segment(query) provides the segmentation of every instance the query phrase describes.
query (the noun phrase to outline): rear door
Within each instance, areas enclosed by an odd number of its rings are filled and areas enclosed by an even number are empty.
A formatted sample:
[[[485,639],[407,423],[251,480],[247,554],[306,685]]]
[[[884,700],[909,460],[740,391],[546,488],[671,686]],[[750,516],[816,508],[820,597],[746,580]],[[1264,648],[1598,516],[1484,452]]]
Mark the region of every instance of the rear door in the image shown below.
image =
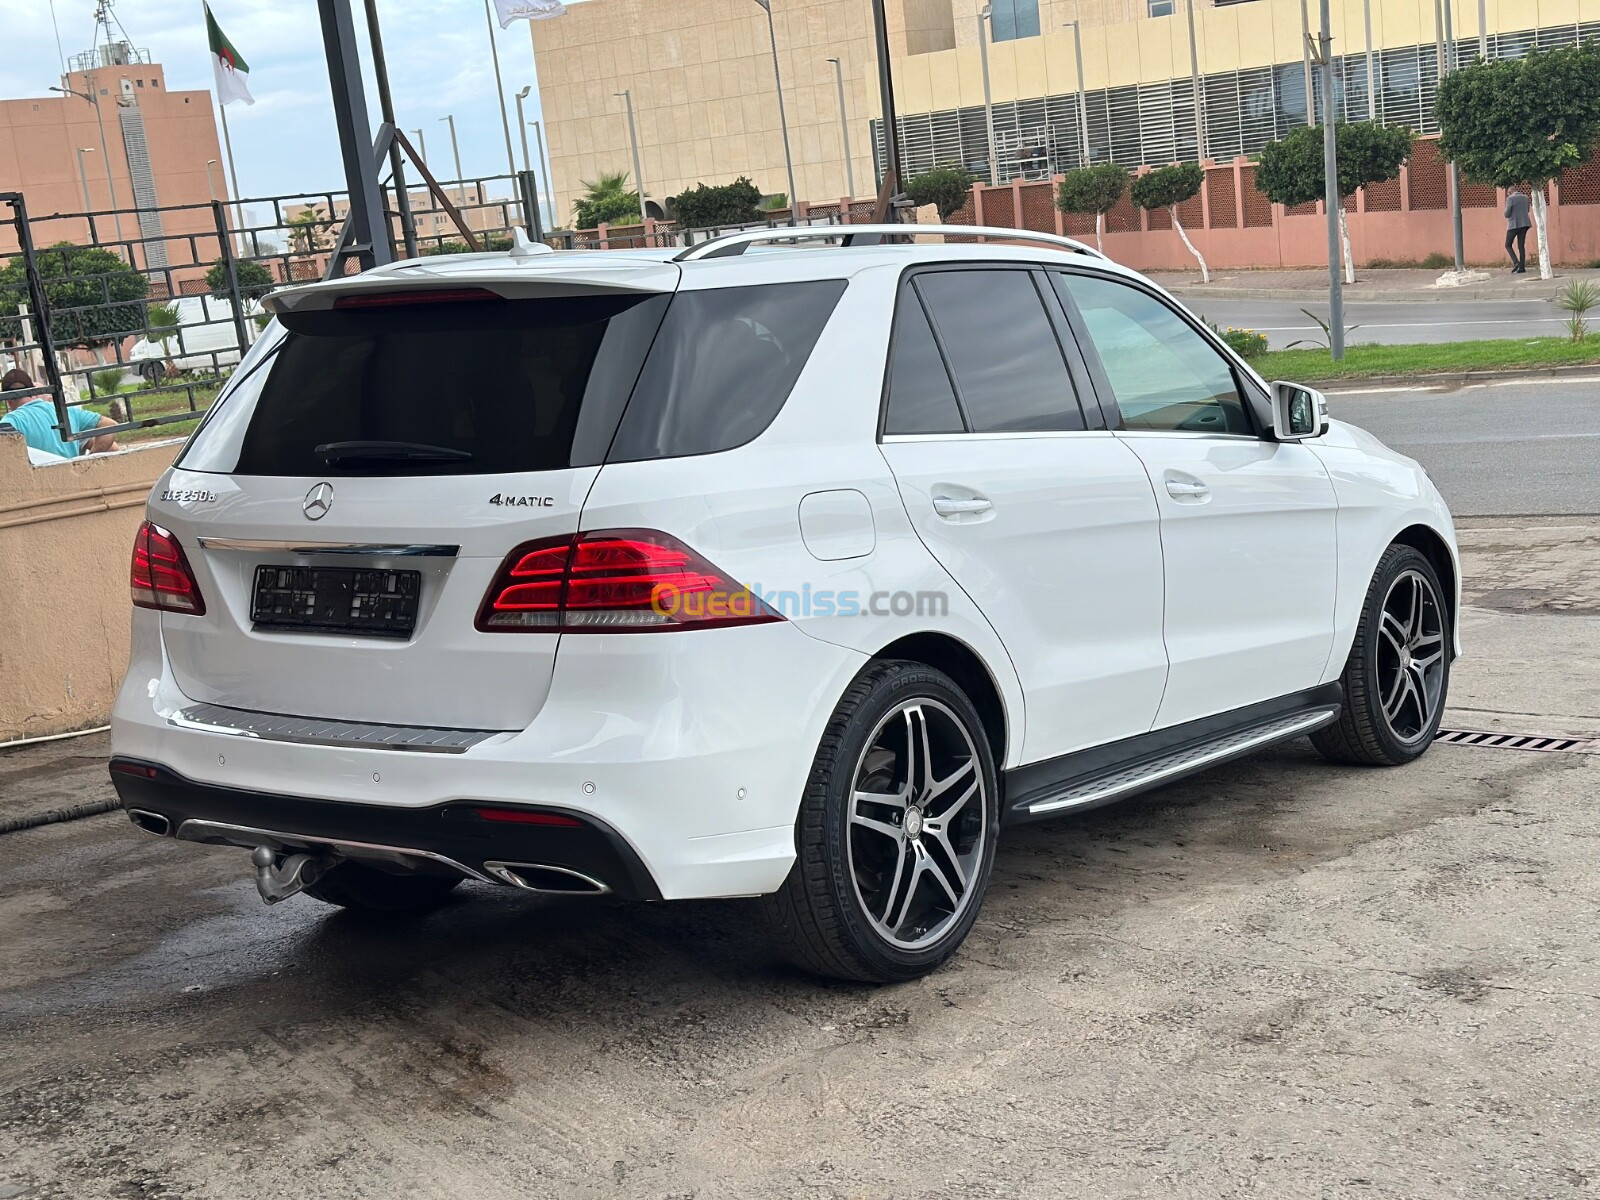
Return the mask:
[[[551,633],[481,634],[474,622],[497,567],[519,543],[576,532],[582,507],[670,297],[650,291],[579,292],[531,299],[441,292],[432,301],[379,299],[362,307],[289,314],[283,340],[247,364],[152,502],[152,518],[178,535],[189,555],[208,607],[203,617],[162,614],[164,644],[179,685],[192,699],[264,713],[449,728],[520,729],[535,717],[548,689],[558,638]]]
[[[1085,273],[1060,272],[1052,275],[1090,344],[1090,362],[1118,438],[1140,458],[1154,484],[1165,556],[1165,641],[1172,668],[1156,725],[1165,727],[1280,697],[1318,685],[1331,651],[1336,577],[1335,494],[1324,465],[1308,446],[1276,442],[1257,428],[1245,389],[1253,386],[1189,319],[1154,293],[1121,280]]]
[[[1148,730],[1159,706],[1167,666],[1161,637],[1162,565],[1155,500],[1138,456],[1103,428],[1044,274],[1026,267],[919,271],[901,288],[894,331],[882,446],[914,525],[931,552],[985,613],[1012,659],[1026,697],[1023,761],[1033,762]]]

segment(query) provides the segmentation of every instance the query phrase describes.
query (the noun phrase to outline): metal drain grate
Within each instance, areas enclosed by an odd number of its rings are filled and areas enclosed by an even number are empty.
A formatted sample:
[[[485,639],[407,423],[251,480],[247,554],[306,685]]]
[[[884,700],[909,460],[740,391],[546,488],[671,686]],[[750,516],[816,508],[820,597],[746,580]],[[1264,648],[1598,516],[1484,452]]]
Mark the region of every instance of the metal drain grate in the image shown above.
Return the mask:
[[[1484,748],[1493,748],[1540,752],[1558,752],[1600,754],[1600,738],[1582,738],[1513,733],[1502,733],[1479,731],[1440,729],[1435,738],[1436,742]]]

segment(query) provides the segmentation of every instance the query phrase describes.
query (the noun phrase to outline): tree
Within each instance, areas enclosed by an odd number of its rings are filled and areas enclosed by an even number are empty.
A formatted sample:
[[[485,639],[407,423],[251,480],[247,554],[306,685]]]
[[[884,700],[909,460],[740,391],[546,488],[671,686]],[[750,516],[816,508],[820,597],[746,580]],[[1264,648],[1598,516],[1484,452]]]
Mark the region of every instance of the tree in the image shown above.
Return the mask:
[[[574,228],[585,229],[595,228],[600,224],[639,220],[641,216],[640,199],[637,192],[628,190],[628,175],[624,172],[603,173],[596,181],[583,181],[582,185],[586,192],[575,201]]]
[[[290,242],[292,250],[297,253],[310,254],[325,248],[326,233],[333,223],[318,207],[310,206],[300,212],[290,220]]]
[[[1478,62],[1450,74],[1440,83],[1436,110],[1441,127],[1440,149],[1446,158],[1457,163],[1470,179],[1500,187],[1530,184],[1541,279],[1552,278],[1544,187],[1567,169],[1586,161],[1600,133],[1600,45],[1591,42],[1542,53],[1533,51],[1522,59]]]
[[[1148,210],[1164,207],[1170,211],[1173,226],[1188,249],[1198,262],[1204,283],[1209,283],[1209,270],[1203,257],[1198,251],[1183,228],[1178,213],[1178,206],[1199,194],[1204,180],[1203,169],[1197,164],[1178,164],[1155,169],[1132,180],[1131,199],[1138,207]]]
[[[38,252],[34,259],[50,312],[50,331],[57,345],[87,347],[103,344],[146,329],[145,299],[150,282],[111,251],[96,247],[82,247],[63,241]],[[29,297],[23,257],[15,254],[0,272],[0,335],[20,339],[21,329],[17,316]]]
[[[451,239],[420,248],[420,256],[434,256],[473,253],[472,247],[463,241]],[[480,242],[484,252],[508,251],[514,244],[514,238],[499,235],[481,235]]]
[[[936,206],[941,221],[946,221],[967,203],[975,177],[964,168],[956,166],[934,167],[907,180],[904,187],[906,194],[917,207],[932,204]]]
[[[1414,135],[1408,128],[1361,122],[1336,124],[1337,183],[1340,200],[1338,215],[1346,283],[1354,283],[1354,270],[1344,201],[1363,186],[1395,178],[1412,150]],[[1257,187],[1273,202],[1292,206],[1326,199],[1323,127],[1301,127],[1263,148],[1256,174]]]
[[[1112,210],[1121,199],[1129,184],[1129,172],[1119,165],[1108,163],[1075,169],[1065,173],[1057,194],[1057,207],[1066,213],[1084,214],[1095,213],[1097,244],[1103,252],[1103,215]]]
[[[718,186],[708,186],[702,183],[675,196],[669,202],[672,214],[680,227],[687,229],[702,229],[733,225],[758,223],[761,219],[761,193],[749,178],[742,176],[734,182]]]
[[[248,260],[236,260],[235,269],[240,295],[248,308],[248,302],[266,294],[278,285],[270,270],[259,263]],[[231,302],[232,298],[225,259],[218,258],[208,270],[204,278],[205,285],[213,297]]]

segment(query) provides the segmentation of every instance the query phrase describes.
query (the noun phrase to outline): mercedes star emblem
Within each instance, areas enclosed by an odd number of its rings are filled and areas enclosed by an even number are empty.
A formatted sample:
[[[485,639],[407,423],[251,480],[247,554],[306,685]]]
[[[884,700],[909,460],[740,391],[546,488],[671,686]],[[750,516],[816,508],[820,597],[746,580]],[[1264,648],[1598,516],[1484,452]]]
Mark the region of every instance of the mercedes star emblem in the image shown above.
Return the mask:
[[[321,520],[330,510],[333,502],[333,489],[330,483],[323,482],[316,485],[306,494],[302,506],[303,514],[311,521]]]

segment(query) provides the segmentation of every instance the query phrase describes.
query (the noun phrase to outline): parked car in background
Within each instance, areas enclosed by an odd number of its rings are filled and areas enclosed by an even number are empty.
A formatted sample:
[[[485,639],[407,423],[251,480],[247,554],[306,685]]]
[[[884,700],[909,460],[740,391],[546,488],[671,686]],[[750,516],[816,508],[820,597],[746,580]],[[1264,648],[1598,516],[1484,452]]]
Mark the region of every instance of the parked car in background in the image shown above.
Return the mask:
[[[799,962],[829,976],[891,982],[925,974],[952,954],[978,918],[998,840],[1012,825],[1092,808],[1296,736],[1337,762],[1398,767],[1427,752],[1446,701],[1460,593],[1453,521],[1421,466],[1328,416],[1315,390],[1265,380],[1186,308],[1147,279],[1068,239],[966,226],[926,231],[1005,238],[1008,244],[882,243],[903,227],[737,233],[681,251],[478,254],[405,263],[269,296],[276,319],[151,496],[132,556],[133,658],[112,717],[112,779],[134,823],[157,836],[249,848],[264,900],[304,893],[331,904],[383,913],[434,907],[465,879],[541,893],[660,900],[757,896],[776,941]],[[453,366],[446,384],[417,366],[419,345]],[[799,247],[741,253],[779,237]]]
[[[207,296],[188,296],[170,302],[178,310],[179,322],[162,338],[145,337],[136,341],[128,352],[128,366],[147,381],[153,382],[165,377],[169,367],[180,371],[209,370],[236,365],[242,356],[239,331],[231,301]],[[249,343],[257,333],[257,318],[264,314],[259,301],[247,301],[244,316],[244,336]]]

